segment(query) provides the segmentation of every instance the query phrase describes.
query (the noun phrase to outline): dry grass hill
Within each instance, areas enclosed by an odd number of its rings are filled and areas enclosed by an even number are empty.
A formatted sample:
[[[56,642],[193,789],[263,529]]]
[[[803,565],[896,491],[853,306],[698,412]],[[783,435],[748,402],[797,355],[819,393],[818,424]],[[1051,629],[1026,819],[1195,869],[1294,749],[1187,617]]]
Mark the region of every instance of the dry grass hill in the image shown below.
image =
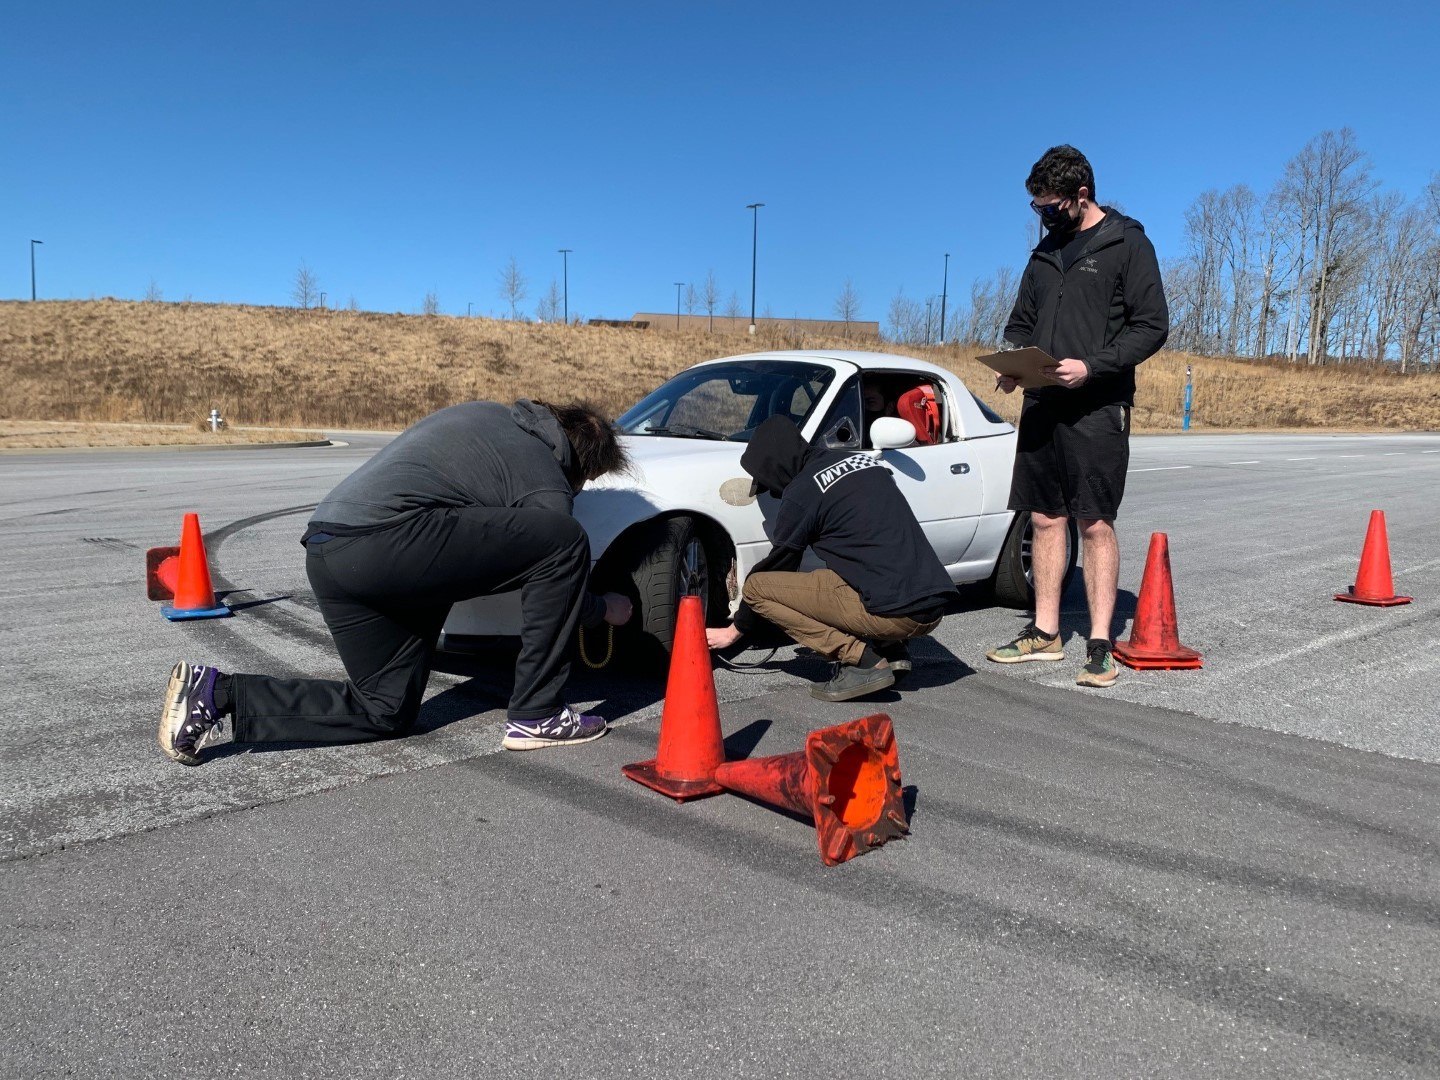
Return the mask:
[[[727,353],[779,348],[891,348],[950,367],[1000,413],[1014,419],[1020,400],[994,391],[992,373],[974,360],[978,348],[890,346],[769,330],[752,339],[717,338],[700,331],[641,330],[324,310],[102,300],[0,303],[0,419],[193,423],[215,406],[233,423],[310,428],[401,428],[438,407],[464,400],[584,397],[618,413],[665,378],[692,363]],[[1181,422],[1185,364],[1194,363],[1193,425],[1196,430],[1298,428],[1440,430],[1440,376],[1400,375],[1378,367],[1296,365],[1194,357],[1164,351],[1141,367],[1134,424],[1137,430],[1177,430]]]

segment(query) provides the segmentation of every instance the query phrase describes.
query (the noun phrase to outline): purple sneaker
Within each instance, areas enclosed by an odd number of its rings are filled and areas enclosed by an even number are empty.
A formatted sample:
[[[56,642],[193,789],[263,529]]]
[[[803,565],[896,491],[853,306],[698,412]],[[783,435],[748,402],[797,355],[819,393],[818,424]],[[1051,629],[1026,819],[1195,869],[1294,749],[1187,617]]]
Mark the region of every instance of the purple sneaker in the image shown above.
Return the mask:
[[[524,721],[508,720],[502,746],[510,750],[530,750],[555,745],[568,745],[592,741],[604,735],[608,729],[607,723],[603,717],[578,713],[567,705],[550,717]]]
[[[193,766],[200,763],[199,753],[207,746],[217,741],[223,730],[223,721],[216,711],[214,700],[215,682],[222,673],[213,667],[180,662],[172,669],[158,732],[158,744],[167,756],[180,763]]]

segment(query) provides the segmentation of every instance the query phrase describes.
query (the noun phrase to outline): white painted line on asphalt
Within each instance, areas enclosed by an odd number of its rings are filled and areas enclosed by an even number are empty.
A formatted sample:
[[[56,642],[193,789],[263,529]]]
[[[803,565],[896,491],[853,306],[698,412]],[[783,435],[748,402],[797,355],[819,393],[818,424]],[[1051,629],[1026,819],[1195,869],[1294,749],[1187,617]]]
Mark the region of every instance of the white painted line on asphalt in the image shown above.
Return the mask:
[[[1297,461],[1314,460],[1317,458],[1314,456],[1310,456],[1306,457],[1298,457],[1288,458],[1284,460],[1291,461]]]
[[[1230,465],[1240,465],[1257,464],[1261,462],[1258,460],[1250,460],[1246,461],[1239,461],[1229,462]]]
[[[1363,457],[1366,455],[1354,454],[1348,454],[1346,455],[1337,455],[1338,458],[1344,458],[1348,459],[1359,458]]]
[[[1158,471],[1171,471],[1188,469],[1192,467],[1191,465],[1179,465],[1175,466],[1153,467],[1127,470],[1128,472],[1135,473]]]
[[[1424,450],[1420,453],[1427,454],[1431,454],[1440,453],[1440,450],[1431,449],[1433,450]]]
[[[1403,456],[1406,452],[1387,452],[1382,456]]]

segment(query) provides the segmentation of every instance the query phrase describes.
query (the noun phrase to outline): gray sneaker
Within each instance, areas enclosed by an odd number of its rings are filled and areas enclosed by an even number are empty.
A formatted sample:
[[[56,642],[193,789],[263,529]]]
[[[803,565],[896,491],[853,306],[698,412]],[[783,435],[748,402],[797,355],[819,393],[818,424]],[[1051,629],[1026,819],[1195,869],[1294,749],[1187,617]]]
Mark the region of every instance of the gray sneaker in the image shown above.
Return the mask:
[[[502,745],[505,749],[523,751],[558,745],[569,745],[594,741],[608,732],[607,722],[600,716],[580,713],[566,705],[550,717],[522,721],[508,720]]]
[[[874,667],[866,668],[836,663],[835,672],[827,682],[812,684],[810,692],[812,697],[827,701],[846,701],[865,696],[893,686],[895,682],[895,673],[883,658]]]
[[[1064,649],[1058,634],[1049,638],[1039,631],[1035,624],[1028,624],[1018,637],[1007,644],[988,651],[986,655],[989,660],[999,663],[1016,663],[1030,661],[1058,661],[1064,659]]]

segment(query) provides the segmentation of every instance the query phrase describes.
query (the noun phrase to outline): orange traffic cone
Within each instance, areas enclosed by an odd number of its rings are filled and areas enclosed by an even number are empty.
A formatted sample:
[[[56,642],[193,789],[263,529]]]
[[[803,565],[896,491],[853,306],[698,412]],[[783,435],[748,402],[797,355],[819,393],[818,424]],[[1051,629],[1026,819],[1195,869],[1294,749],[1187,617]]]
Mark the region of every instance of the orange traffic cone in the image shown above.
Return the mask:
[[[808,816],[814,821],[821,858],[825,865],[836,865],[908,833],[896,744],[889,716],[877,714],[809,734],[804,751],[756,759],[721,763],[715,771],[715,781],[729,791]]]
[[[1113,657],[1133,669],[1199,669],[1202,665],[1202,653],[1180,645],[1166,533],[1157,532],[1152,535],[1130,639],[1113,647]]]
[[[183,520],[181,543],[179,547],[152,548],[147,551],[147,596],[153,600],[173,600],[175,604],[162,607],[162,614],[171,621],[231,616],[232,610],[218,602],[213,591],[206,553],[197,514],[185,513]]]
[[[706,640],[703,610],[699,596],[687,595],[680,599],[656,759],[622,766],[623,775],[681,802],[720,793],[724,790],[712,780],[715,770],[725,759],[709,648]]]
[[[1383,510],[1372,510],[1355,583],[1346,594],[1335,594],[1335,600],[1375,606],[1395,606],[1412,602],[1413,597],[1394,595],[1386,526]]]

